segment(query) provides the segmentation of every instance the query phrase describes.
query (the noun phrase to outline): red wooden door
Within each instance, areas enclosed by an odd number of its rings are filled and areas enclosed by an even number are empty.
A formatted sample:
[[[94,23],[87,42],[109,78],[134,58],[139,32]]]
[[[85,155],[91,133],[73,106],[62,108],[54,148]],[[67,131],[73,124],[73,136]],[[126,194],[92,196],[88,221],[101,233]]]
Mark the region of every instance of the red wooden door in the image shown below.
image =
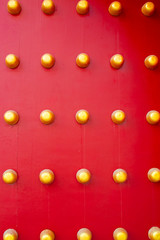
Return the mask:
[[[89,13],[85,15],[79,15],[76,11],[76,1],[55,0],[55,12],[51,15],[45,15],[41,9],[41,0],[20,0],[22,9],[19,15],[14,16],[7,11],[7,0],[0,0],[0,70],[1,74],[0,81],[0,174],[9,169],[15,170],[19,176],[15,184],[9,185],[0,180],[0,231],[1,239],[4,231],[11,228],[17,230],[20,240],[39,239],[40,232],[45,229],[51,229],[55,234],[57,240],[64,239],[76,239],[77,230],[85,227],[91,230],[94,239],[112,239],[113,231],[119,227],[126,229],[129,239],[147,239],[148,230],[154,226],[160,226],[159,214],[160,210],[160,200],[159,183],[151,183],[147,177],[147,173],[152,167],[160,168],[160,161],[159,140],[160,130],[159,125],[150,125],[146,120],[146,114],[151,110],[160,111],[159,89],[160,85],[160,67],[153,70],[147,69],[144,64],[144,59],[149,55],[153,54],[160,58],[160,4],[158,0],[154,0],[156,10],[152,17],[147,17],[142,14],[141,8],[145,1],[141,0],[130,1],[122,0],[123,12],[117,17],[109,15],[108,8],[111,2],[107,0],[89,0]],[[43,185],[39,179],[39,173],[44,169],[51,169],[55,175],[55,181],[50,185]],[[18,123],[12,126],[7,124],[3,118],[3,114],[9,109],[17,111],[20,118]],[[87,168],[91,173],[91,181],[87,184],[80,184],[76,179],[76,172],[82,168]],[[50,109],[56,115],[53,123],[49,125],[41,124],[39,117],[40,113],[46,109]],[[55,58],[55,65],[50,69],[42,68],[40,60],[44,53],[51,53]],[[5,63],[5,57],[11,52],[20,58],[20,65],[15,69],[9,69]],[[112,176],[113,172],[120,168],[126,170],[128,177],[127,181],[122,184],[115,183]],[[124,58],[124,65],[118,71],[110,66],[110,58],[117,53],[122,54]],[[78,124],[75,119],[75,114],[80,108],[88,111],[90,115],[89,121],[84,125]],[[77,54],[85,52],[90,58],[90,64],[86,69],[79,68],[76,64]],[[111,113],[118,109],[124,110],[126,117],[125,121],[119,125],[112,122]]]

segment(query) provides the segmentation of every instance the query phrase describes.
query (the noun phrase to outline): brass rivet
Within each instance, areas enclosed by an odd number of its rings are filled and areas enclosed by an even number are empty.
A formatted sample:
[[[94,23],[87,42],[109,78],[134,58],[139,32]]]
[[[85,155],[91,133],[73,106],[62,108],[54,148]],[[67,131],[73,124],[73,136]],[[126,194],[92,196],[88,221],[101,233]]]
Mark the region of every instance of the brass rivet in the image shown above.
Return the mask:
[[[18,67],[18,66],[20,62],[17,56],[13,54],[8,54],[10,55],[7,55],[5,60],[7,67],[13,69],[17,67]]]
[[[21,9],[20,3],[16,0],[9,0],[7,6],[8,12],[13,15],[18,15],[20,13]]]
[[[12,229],[10,229],[6,230],[3,234],[3,240],[17,240],[18,238],[18,234],[16,230]]]
[[[83,15],[88,13],[89,9],[89,5],[88,1],[84,0],[80,0],[77,4],[76,9],[79,14]]]
[[[115,1],[111,3],[108,9],[109,13],[114,16],[119,16],[121,14],[122,10],[122,6],[120,2],[116,1]]]
[[[148,236],[150,240],[160,240],[160,228],[158,227],[152,227],[148,232]]]
[[[49,169],[45,169],[41,171],[39,175],[40,181],[44,184],[49,184],[53,183],[55,177],[53,172]]]
[[[53,67],[55,63],[55,59],[54,58],[51,54],[48,53],[44,54],[41,58],[41,63],[43,67],[48,69]]]
[[[54,232],[48,229],[43,230],[40,234],[40,240],[54,240],[55,239],[55,235]]]
[[[110,60],[110,63],[113,68],[117,69],[121,68],[124,62],[124,60],[123,56],[119,54],[116,54],[112,56]]]
[[[153,2],[146,2],[142,7],[141,9],[142,13],[146,16],[152,16],[155,10],[155,6]]]
[[[147,68],[151,70],[154,70],[158,65],[158,61],[159,61],[157,56],[153,55],[148,55],[150,56],[146,57],[144,63]]]
[[[159,182],[160,180],[160,169],[156,168],[153,168],[149,170],[148,173],[148,179],[152,182]]]
[[[40,121],[44,124],[50,124],[54,121],[55,117],[53,112],[50,110],[43,110],[40,115]]]
[[[82,169],[78,170],[78,171],[76,175],[76,178],[79,183],[84,183],[82,184],[87,183],[90,181],[91,175],[90,171],[86,169]]]
[[[88,67],[89,63],[90,63],[90,59],[88,55],[86,53],[82,53],[78,55],[76,59],[76,63],[80,68],[84,68]]]
[[[113,236],[114,240],[127,240],[128,236],[128,235],[127,231],[123,228],[118,228],[113,232]]]
[[[42,3],[41,8],[44,13],[49,15],[53,14],[53,13],[55,10],[55,5],[53,1],[51,0],[44,0]]]
[[[17,112],[13,110],[7,110],[9,111],[5,112],[4,117],[5,122],[9,124],[10,125],[15,125],[19,120],[19,116]]]
[[[111,117],[112,121],[117,124],[120,124],[124,122],[125,118],[125,113],[121,110],[116,110],[112,113]]]
[[[75,117],[77,122],[80,124],[84,124],[88,122],[89,118],[89,112],[87,110],[81,109],[83,110],[80,110],[77,112]]]
[[[118,169],[114,171],[113,174],[113,178],[116,183],[122,183],[126,182],[127,178],[127,172],[123,169]]]
[[[16,171],[13,170],[13,169],[9,169],[4,172],[2,177],[4,182],[8,184],[12,184],[16,182],[17,180],[17,175]]]
[[[84,228],[80,229],[77,233],[77,239],[80,240],[91,240],[92,238],[92,234],[90,230],[86,228]]]
[[[157,124],[160,120],[160,113],[158,111],[152,110],[148,112],[146,116],[146,119],[148,123],[152,125]]]

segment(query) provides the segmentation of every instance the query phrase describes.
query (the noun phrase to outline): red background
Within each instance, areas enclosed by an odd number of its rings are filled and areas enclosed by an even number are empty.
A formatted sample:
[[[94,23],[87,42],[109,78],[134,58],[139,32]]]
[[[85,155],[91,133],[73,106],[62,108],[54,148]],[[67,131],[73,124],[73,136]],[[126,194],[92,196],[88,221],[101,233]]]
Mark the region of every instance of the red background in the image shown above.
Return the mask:
[[[89,0],[90,6],[90,13],[85,16],[78,15],[76,11],[76,1],[67,0],[55,0],[56,10],[52,16],[46,16],[41,10],[41,0],[21,0],[22,11],[19,16],[12,16],[6,11],[7,0],[1,0],[0,5],[0,130],[0,174],[2,175],[5,170],[11,168],[17,171],[19,178],[15,185],[7,185],[0,179],[0,230],[1,238],[4,231],[9,228],[17,229],[20,240],[39,239],[39,235],[42,230],[48,228],[54,231],[57,239],[76,239],[76,232],[83,227],[87,227],[92,231],[94,239],[112,239],[112,233],[118,227],[123,227],[128,231],[130,239],[146,239],[149,228],[153,226],[160,226],[159,214],[160,210],[160,199],[159,184],[151,183],[147,178],[147,171],[154,166],[160,168],[160,130],[159,126],[150,126],[145,119],[146,113],[152,109],[160,111],[159,103],[160,67],[153,71],[146,69],[144,65],[144,58],[153,53],[160,58],[160,1],[155,0],[156,12],[153,17],[145,17],[141,12],[141,6],[146,2],[138,0],[132,1],[122,0],[123,14],[118,17],[110,16],[107,9],[111,2],[107,0]],[[42,185],[39,180],[39,172],[46,168],[53,170],[55,174],[55,182],[50,186]],[[84,167],[92,172],[92,181],[85,186],[78,183],[75,177],[77,170]],[[20,122],[14,126],[7,125],[3,119],[4,112],[12,108],[20,114]],[[115,183],[112,178],[112,172],[118,168],[124,168],[128,173],[128,181],[121,185]],[[55,115],[55,122],[48,126],[41,124],[39,117],[40,112],[45,109],[51,109]],[[85,52],[90,56],[91,62],[87,69],[79,69],[75,63],[76,56],[81,52]],[[43,68],[40,63],[41,56],[48,52],[54,55],[56,60],[55,66],[49,70]],[[123,109],[126,114],[126,120],[123,124],[118,126],[111,122],[110,114],[117,109]],[[88,110],[91,116],[89,122],[83,126],[79,125],[75,120],[75,113],[82,108]],[[5,56],[10,53],[15,53],[20,59],[20,66],[14,70],[8,69],[5,64]],[[119,70],[112,69],[109,63],[110,57],[117,53],[123,54],[125,61],[123,67]]]

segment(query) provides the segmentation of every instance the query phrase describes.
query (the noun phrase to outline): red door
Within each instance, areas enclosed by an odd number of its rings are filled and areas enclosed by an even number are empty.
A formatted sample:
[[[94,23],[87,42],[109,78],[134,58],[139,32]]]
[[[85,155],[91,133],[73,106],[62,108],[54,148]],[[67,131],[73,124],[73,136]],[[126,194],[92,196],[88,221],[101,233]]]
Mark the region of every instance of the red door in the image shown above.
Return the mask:
[[[160,131],[158,115],[150,115],[150,120],[158,124],[149,124],[146,120],[146,114],[152,110],[160,111],[159,91],[160,87],[160,68],[150,69],[145,66],[144,61],[147,56],[154,55],[160,58],[160,4],[159,0],[154,0],[155,10],[152,16],[148,17],[141,12],[141,8],[145,1],[141,0],[130,1],[126,0],[121,0],[122,12],[117,16],[112,16],[108,10],[111,1],[105,0],[88,0],[89,6],[89,13],[82,15],[76,12],[77,2],[72,0],[55,0],[55,12],[50,15],[45,14],[41,9],[42,0],[19,0],[22,9],[18,15],[13,15],[8,12],[6,0],[1,0],[0,5],[0,74],[0,170],[1,177],[7,169],[15,170],[18,177],[14,184],[7,184],[2,176],[0,182],[0,237],[8,229],[17,230],[19,240],[39,239],[40,233],[47,228],[53,231],[57,240],[64,239],[76,239],[78,230],[85,227],[92,232],[93,239],[101,240],[112,239],[114,230],[120,227],[125,229],[128,234],[128,239],[148,239],[148,230],[153,227],[160,227],[160,187],[158,182],[151,182],[146,175],[151,168],[159,168],[150,177],[159,181],[160,155]],[[38,177],[43,169],[50,169],[54,174],[54,181],[50,184],[43,184]],[[78,182],[76,178],[77,171],[84,168],[90,171],[91,177],[90,181],[85,184]],[[114,54],[121,54],[125,59],[123,64],[118,70],[111,66],[110,59]],[[111,114],[116,110],[122,110],[125,114],[124,122],[118,125],[112,121]],[[7,54],[16,54],[15,65],[19,59],[20,65],[11,70],[5,62]],[[52,123],[48,124],[40,122],[40,113],[46,109],[51,110],[54,115],[50,114]],[[125,183],[116,183],[113,178],[113,172],[118,169],[122,169],[126,171],[122,177],[126,178]],[[53,56],[50,63],[55,65],[48,69],[42,66],[41,59],[44,53],[49,53]],[[76,65],[76,57],[81,53],[86,53],[89,58],[81,58],[82,62],[87,64],[84,69]],[[84,124],[78,123],[75,118],[76,112],[82,109],[87,110],[79,119],[83,120],[89,116],[89,120]],[[151,240],[159,240],[159,228],[155,234],[150,235]],[[9,110],[15,110],[18,115],[11,113],[4,118],[4,113]],[[126,235],[119,237],[115,235],[115,240],[125,240]],[[11,125],[10,118],[12,114],[16,124]],[[86,237],[81,235],[80,240],[88,240],[91,236]],[[5,240],[14,240],[18,237],[8,238],[4,236]],[[155,63],[157,59],[151,59],[151,65]],[[124,117],[120,114],[118,118]]]

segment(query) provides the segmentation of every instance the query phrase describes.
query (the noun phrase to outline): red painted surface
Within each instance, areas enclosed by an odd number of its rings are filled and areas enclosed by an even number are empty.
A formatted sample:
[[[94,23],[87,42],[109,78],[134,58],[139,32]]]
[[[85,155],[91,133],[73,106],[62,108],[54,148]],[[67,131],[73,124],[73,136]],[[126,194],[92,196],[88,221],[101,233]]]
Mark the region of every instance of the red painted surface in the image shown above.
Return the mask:
[[[7,185],[0,179],[0,236],[7,228],[13,228],[18,231],[20,240],[39,239],[39,233],[47,227],[55,232],[57,240],[64,239],[76,239],[76,232],[83,227],[87,227],[92,231],[94,239],[112,239],[112,233],[116,227],[123,227],[129,232],[129,239],[146,239],[149,228],[153,226],[160,226],[159,214],[160,210],[160,185],[152,183],[147,179],[147,171],[154,166],[160,168],[160,155],[159,146],[160,126],[150,126],[145,119],[146,114],[150,109],[159,110],[160,67],[153,71],[146,69],[144,65],[144,58],[152,53],[160,57],[160,1],[155,0],[156,12],[153,17],[146,17],[141,14],[141,7],[146,1],[134,1],[122,0],[123,14],[118,17],[111,17],[107,11],[110,1],[100,0],[90,0],[90,13],[86,16],[80,16],[75,12],[76,1],[55,0],[56,10],[52,16],[45,16],[41,10],[41,1],[35,0],[21,0],[22,10],[19,16],[13,16],[8,13],[6,7],[6,0],[1,0],[0,5],[0,75],[0,175],[7,169],[11,168],[17,171],[19,176],[18,182],[13,185]],[[45,186],[39,182],[39,172],[45,168],[49,168],[55,172],[55,182],[50,186]],[[85,186],[78,183],[75,178],[77,170],[83,167],[88,168],[92,174],[92,181]],[[20,122],[14,126],[7,125],[3,119],[4,112],[12,108],[20,114]],[[49,126],[42,125],[38,116],[43,109],[51,109],[55,114],[55,122]],[[57,60],[55,66],[49,70],[44,69],[40,64],[40,57],[47,52],[53,54]],[[121,185],[114,183],[112,176],[113,171],[119,167],[125,169],[128,173],[128,181]],[[91,57],[91,63],[87,69],[79,69],[75,63],[76,56],[82,52],[86,52]],[[85,126],[79,126],[75,120],[76,111],[83,108],[90,112],[91,118]],[[115,70],[110,67],[109,61],[110,57],[117,53],[122,54],[126,60],[121,70]],[[125,122],[118,126],[113,124],[110,118],[111,113],[118,108],[125,111],[127,117]],[[5,55],[13,53],[20,57],[20,66],[14,70],[8,69],[5,65]]]

